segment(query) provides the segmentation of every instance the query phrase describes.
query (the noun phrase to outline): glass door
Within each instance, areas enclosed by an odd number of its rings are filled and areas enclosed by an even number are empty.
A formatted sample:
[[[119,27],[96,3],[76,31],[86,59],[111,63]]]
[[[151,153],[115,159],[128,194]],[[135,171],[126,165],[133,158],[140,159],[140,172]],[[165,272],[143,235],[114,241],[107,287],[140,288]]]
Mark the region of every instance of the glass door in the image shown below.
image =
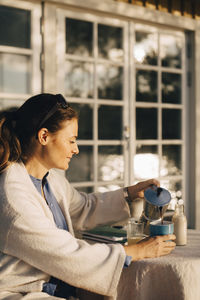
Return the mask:
[[[131,24],[131,36],[132,40],[131,47],[132,70],[131,105],[132,108],[131,113],[133,117],[132,126],[133,131],[132,136],[134,147],[132,147],[133,166],[132,171],[132,181],[137,181],[154,177],[159,179],[162,186],[170,190],[172,197],[170,208],[174,209],[175,204],[177,200],[184,199],[185,175],[185,128],[186,124],[185,117],[185,104],[187,99],[185,99],[186,90],[185,77],[185,36],[183,32],[161,28],[152,27],[141,24]]]
[[[117,20],[104,18],[82,13],[64,12],[60,10],[58,13],[57,46],[58,90],[62,92],[72,105],[79,113],[80,118],[79,123],[79,134],[78,141],[80,153],[77,157],[74,157],[66,174],[68,179],[74,186],[82,191],[90,192],[93,191],[104,191],[113,190],[123,186],[128,179],[127,147],[128,141],[128,127],[129,123],[128,116],[128,76],[127,61],[128,57],[127,50],[127,23]]]
[[[58,10],[57,19],[57,87],[80,113],[79,130],[79,142],[80,154],[72,160],[67,176],[74,186],[83,191],[107,191],[142,180],[153,178],[158,178],[162,186],[170,190],[172,195],[171,208],[173,209],[177,200],[185,199],[185,156],[186,151],[185,146],[186,138],[185,134],[186,120],[185,115],[186,111],[185,46],[185,36],[184,32],[163,27],[153,26],[103,17],[77,12]]]

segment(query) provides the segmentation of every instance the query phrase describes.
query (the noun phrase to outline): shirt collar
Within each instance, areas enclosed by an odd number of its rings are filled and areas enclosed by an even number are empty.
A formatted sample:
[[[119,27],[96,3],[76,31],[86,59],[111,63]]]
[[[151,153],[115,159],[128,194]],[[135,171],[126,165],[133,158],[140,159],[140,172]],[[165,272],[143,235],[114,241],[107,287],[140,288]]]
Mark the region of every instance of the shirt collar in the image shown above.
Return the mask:
[[[47,177],[49,174],[49,172],[47,172],[42,179],[39,179],[29,174],[29,175],[33,181],[34,182],[37,184],[44,185],[47,181]]]

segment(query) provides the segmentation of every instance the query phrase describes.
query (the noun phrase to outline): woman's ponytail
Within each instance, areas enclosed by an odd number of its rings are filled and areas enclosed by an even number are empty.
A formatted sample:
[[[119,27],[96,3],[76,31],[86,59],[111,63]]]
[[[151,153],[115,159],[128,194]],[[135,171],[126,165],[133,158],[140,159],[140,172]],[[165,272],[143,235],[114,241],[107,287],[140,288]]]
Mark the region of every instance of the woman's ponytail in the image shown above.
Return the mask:
[[[11,162],[15,162],[18,161],[21,155],[21,148],[20,143],[16,135],[15,130],[15,123],[16,125],[15,116],[15,111],[10,111],[6,110],[8,111],[2,111],[0,114],[0,172],[2,171],[9,166]]]

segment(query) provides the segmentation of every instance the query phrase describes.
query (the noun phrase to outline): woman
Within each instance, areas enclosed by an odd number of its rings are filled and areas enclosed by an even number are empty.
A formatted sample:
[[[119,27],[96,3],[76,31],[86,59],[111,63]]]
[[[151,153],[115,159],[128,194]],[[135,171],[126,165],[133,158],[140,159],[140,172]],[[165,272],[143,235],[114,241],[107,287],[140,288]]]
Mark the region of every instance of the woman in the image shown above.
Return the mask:
[[[176,244],[168,239],[174,240],[174,236],[157,237],[148,239],[136,245],[124,246],[117,244],[102,244],[98,243],[91,245],[85,241],[74,238],[74,230],[84,230],[103,224],[109,224],[126,219],[129,215],[129,208],[124,198],[123,189],[114,192],[85,194],[77,192],[64,177],[52,168],[64,170],[68,169],[70,160],[74,154],[78,154],[78,147],[76,141],[78,133],[78,118],[76,113],[61,95],[41,94],[30,98],[15,112],[2,112],[0,123],[0,186],[1,190],[0,209],[0,299],[67,299],[72,296],[76,298],[76,288],[86,289],[100,294],[111,295],[115,293],[121,272],[128,259],[135,260],[169,254]],[[152,184],[159,185],[157,181],[152,179],[127,188],[131,199],[135,198]]]

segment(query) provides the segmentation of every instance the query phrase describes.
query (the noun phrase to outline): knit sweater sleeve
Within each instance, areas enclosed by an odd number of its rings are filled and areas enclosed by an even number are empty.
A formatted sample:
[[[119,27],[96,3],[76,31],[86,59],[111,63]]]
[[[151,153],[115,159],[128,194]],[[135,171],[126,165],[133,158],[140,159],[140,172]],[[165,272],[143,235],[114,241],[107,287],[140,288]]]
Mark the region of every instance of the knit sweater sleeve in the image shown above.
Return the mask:
[[[56,194],[56,191],[63,190],[66,196],[68,202],[68,206],[71,219],[75,230],[83,230],[93,228],[99,225],[112,224],[121,221],[126,220],[130,215],[130,211],[127,203],[124,198],[123,189],[121,188],[117,190],[103,193],[91,193],[87,194],[82,192],[78,192],[75,188],[74,189],[65,177],[60,176],[59,180],[54,178],[53,182],[55,187],[55,181],[57,185],[54,191]]]

